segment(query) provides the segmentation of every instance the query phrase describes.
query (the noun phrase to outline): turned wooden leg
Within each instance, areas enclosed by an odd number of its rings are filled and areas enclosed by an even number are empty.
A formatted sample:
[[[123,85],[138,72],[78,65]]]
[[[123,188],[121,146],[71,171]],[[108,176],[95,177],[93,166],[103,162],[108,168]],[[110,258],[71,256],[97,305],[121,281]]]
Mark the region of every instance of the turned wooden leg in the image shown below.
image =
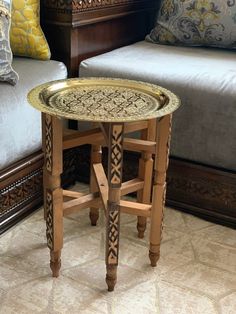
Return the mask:
[[[63,197],[62,193],[60,175],[62,172],[62,125],[60,120],[47,114],[42,114],[43,147],[44,155],[44,165],[43,169],[44,185],[44,204],[46,224],[46,228],[47,244],[50,250],[50,265],[53,277],[58,277],[61,264],[61,251],[63,243]]]
[[[107,214],[107,222],[106,227],[107,231],[106,248],[106,265],[107,271],[106,278],[106,282],[108,286],[108,291],[113,291],[117,280],[118,252],[119,254],[119,236],[120,214],[120,189],[122,181],[122,173],[123,151],[123,134],[124,124],[109,123],[109,136],[108,159],[108,183],[109,189],[108,193]]]
[[[91,158],[90,177],[90,192],[92,193],[97,191],[97,185],[96,180],[94,175],[93,166],[92,168],[93,163],[101,163],[102,157],[102,149],[100,145],[92,145],[91,150]],[[100,209],[91,207],[90,210],[90,215],[89,213],[91,224],[92,226],[96,226],[98,218],[99,218],[99,210]]]
[[[169,144],[170,140],[171,126],[171,115],[167,115],[162,118],[157,122],[156,149],[155,161],[154,166],[154,179],[152,201],[151,221],[150,238],[150,246],[149,257],[151,262],[151,266],[155,267],[160,256],[160,245],[161,241],[162,229],[163,214],[165,202],[166,184],[166,173],[168,166]]]
[[[152,177],[153,171],[153,161],[152,154],[150,153],[142,153],[139,162],[139,178],[143,180],[144,182],[144,187],[143,189],[138,191],[137,194],[137,201],[141,203],[148,204],[152,203],[151,202]],[[155,141],[156,131],[156,119],[153,119],[148,121],[148,128],[141,131],[141,139],[152,141]],[[137,228],[138,232],[138,237],[143,239],[146,228],[146,224],[147,220],[146,217],[138,216]]]

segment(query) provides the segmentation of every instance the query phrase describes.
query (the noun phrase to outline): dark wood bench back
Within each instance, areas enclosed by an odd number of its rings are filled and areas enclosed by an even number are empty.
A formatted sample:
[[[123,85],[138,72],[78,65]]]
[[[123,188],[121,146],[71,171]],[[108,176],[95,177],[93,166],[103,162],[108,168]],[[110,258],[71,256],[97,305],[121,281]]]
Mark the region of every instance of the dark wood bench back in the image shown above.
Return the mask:
[[[67,65],[70,77],[77,77],[79,64],[82,60],[143,39],[153,26],[157,11],[159,0],[45,0],[41,2],[41,23],[52,52],[52,58],[56,60],[62,61]]]

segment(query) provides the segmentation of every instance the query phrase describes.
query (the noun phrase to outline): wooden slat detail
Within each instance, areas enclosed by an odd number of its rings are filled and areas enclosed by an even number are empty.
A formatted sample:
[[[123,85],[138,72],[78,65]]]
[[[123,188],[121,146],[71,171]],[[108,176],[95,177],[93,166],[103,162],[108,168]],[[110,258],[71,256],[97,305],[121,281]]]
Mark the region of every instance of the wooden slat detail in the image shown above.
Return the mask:
[[[120,208],[121,212],[126,212],[124,213],[132,214],[138,216],[150,217],[150,216],[152,205],[144,204],[140,203],[121,200],[120,203]]]
[[[85,195],[84,193],[73,191],[67,190],[63,190],[63,199],[64,203],[66,201],[70,201],[72,199],[78,198]]]
[[[140,178],[136,178],[122,183],[121,190],[121,194],[122,196],[128,194],[142,189],[144,185],[144,181],[139,179]]]
[[[95,128],[97,129],[88,130],[88,131],[72,133],[63,137],[63,149],[67,149],[78,146],[86,144],[91,144],[96,145],[107,146],[103,134],[99,128]],[[124,138],[123,149],[125,150],[141,152],[139,151],[145,151],[154,154],[155,152],[155,142],[151,141],[146,141],[138,139],[130,138]]]
[[[100,196],[99,198],[98,193],[91,193],[86,195],[85,195],[73,200],[67,202],[63,202],[63,215],[65,216],[79,210],[84,209],[90,207],[95,207],[95,205],[100,207],[101,205]]]
[[[101,163],[95,163],[94,165],[93,163],[93,168],[95,175],[95,176],[102,201],[104,210],[107,211],[108,192],[108,183],[106,175],[104,171],[104,169]]]
[[[124,133],[128,133],[138,131],[144,129],[146,129],[148,126],[148,121],[135,121],[137,122],[133,122],[125,123],[124,128]]]
[[[78,134],[78,130],[73,129],[69,129],[65,128],[63,130],[63,139],[65,136],[69,136],[73,134]]]
[[[123,145],[123,149],[125,150],[138,152],[142,151],[152,153],[150,154],[154,154],[155,153],[155,149],[156,143],[152,141],[148,141],[139,139],[131,138],[124,138]],[[104,137],[100,142],[100,135],[96,135],[96,136],[91,137],[91,142],[87,142],[87,144],[95,144],[105,146],[107,146],[105,142]]]
[[[99,125],[103,134],[106,144],[107,145],[109,141],[109,124],[107,123],[99,123]]]
[[[155,150],[156,142],[143,140],[131,138],[124,138],[124,149],[130,151],[139,151],[137,152],[144,151],[149,152],[153,154],[155,153]]]
[[[100,141],[102,144],[104,141],[103,135],[99,127],[94,129],[91,129],[86,131],[80,132],[71,132],[71,134],[65,135],[63,138],[63,149],[67,149],[78,146],[86,144],[94,143],[99,145]]]

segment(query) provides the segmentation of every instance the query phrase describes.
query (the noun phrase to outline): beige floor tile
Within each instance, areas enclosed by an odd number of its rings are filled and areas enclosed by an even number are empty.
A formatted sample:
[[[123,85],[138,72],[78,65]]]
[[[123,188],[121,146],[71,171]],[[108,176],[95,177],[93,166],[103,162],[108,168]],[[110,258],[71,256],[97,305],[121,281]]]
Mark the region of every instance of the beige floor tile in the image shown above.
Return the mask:
[[[5,290],[7,290],[15,286],[24,284],[24,283],[29,281],[33,279],[38,276],[39,276],[40,269],[37,270],[37,274],[34,273],[30,271],[30,268],[28,264],[28,268],[24,267],[21,267],[17,268],[17,264],[15,261],[11,261],[11,264],[9,258],[7,258],[7,263],[1,262],[0,265],[0,289]]]
[[[182,213],[183,217],[184,220],[187,227],[190,232],[197,230],[203,229],[214,225],[213,223],[209,222],[194,216],[194,215],[187,214]]]
[[[205,238],[201,238],[198,236],[196,236],[192,238],[192,242],[194,249],[195,252],[199,260],[209,265],[214,267],[218,267],[224,270],[229,271],[236,273],[236,248],[229,247],[222,244],[218,244],[213,242],[208,241],[208,236],[206,241]]]
[[[77,281],[95,289],[101,292],[107,292],[107,286],[105,281],[106,271],[105,260],[100,259],[96,259],[77,266],[63,271],[63,275],[69,278],[72,278]],[[118,267],[118,280],[116,286],[116,292],[117,292],[129,289],[133,286],[139,283],[150,279],[150,274],[145,274],[139,271],[137,271],[127,266],[120,263]]]
[[[217,269],[212,268],[198,263],[193,263],[181,266],[173,270],[171,270],[167,273],[161,275],[162,280],[167,281],[171,284],[177,285],[183,287],[188,288],[197,292],[216,299],[220,296],[224,294],[229,292],[236,287],[236,276],[233,276],[227,272]]]
[[[235,314],[236,312],[236,291],[231,294],[225,297],[220,300],[220,304],[221,314]]]
[[[43,207],[41,207],[35,211],[27,217],[22,221],[21,225],[26,225],[24,224],[31,223],[37,221],[42,221],[40,222],[44,221],[44,211]]]
[[[85,211],[76,221],[73,219],[67,218],[67,217],[63,219],[63,228],[64,240],[65,242],[74,237],[79,237],[91,232],[97,231],[99,227],[92,227],[90,223],[88,215],[88,211]],[[43,241],[46,242],[46,223],[44,219],[42,218],[43,219],[33,220],[29,220],[25,222],[22,226],[23,229],[29,232],[37,235],[40,236]]]
[[[126,238],[137,243],[138,244],[145,245],[148,249],[149,245],[150,227],[150,225],[148,222],[144,237],[143,239],[138,238],[138,234],[136,226],[136,223],[132,222],[124,225],[121,224],[121,235]],[[186,234],[182,232],[177,230],[171,229],[165,226],[164,226],[163,230],[162,239],[162,244],[167,241],[176,239],[184,236]]]
[[[212,300],[203,295],[195,293],[186,289],[181,288],[171,284],[162,281],[158,283],[159,289],[159,298],[160,314],[218,314],[215,308]]]
[[[49,253],[47,247],[43,252],[43,257],[46,261],[47,259],[48,265],[40,264],[40,261],[37,260],[37,258],[33,259],[32,260],[28,258],[28,255],[22,255],[18,258],[7,256],[1,257],[1,263],[8,266],[9,269],[15,270],[19,273],[29,273],[29,275],[32,274],[32,278],[40,277],[44,275],[51,275],[51,272],[49,266]],[[39,256],[40,252],[36,252],[38,253],[35,253],[35,257]]]
[[[196,234],[199,238],[200,237],[207,239],[209,241],[215,242],[221,244],[229,246],[236,249],[236,230],[226,227],[219,225],[212,225],[209,227],[196,232]]]
[[[26,314],[37,313],[41,313],[41,308],[39,307],[35,304],[34,303],[23,300],[16,295],[10,292],[4,294],[4,297],[0,304],[0,313],[3,314]]]
[[[194,261],[195,257],[194,258],[194,253],[192,248],[189,236],[185,235],[184,236],[176,239],[165,242],[161,245],[161,248],[160,253],[161,251],[159,262],[158,260],[157,268],[159,272],[163,273],[167,272],[172,269],[190,262],[190,261]]]
[[[120,242],[120,246],[119,261],[120,263],[141,271],[145,271],[149,268],[153,268],[150,266],[149,253],[149,248],[147,244],[147,246],[143,246],[133,241],[129,240],[124,237],[121,237]]]
[[[82,313],[83,305],[84,303],[88,304],[95,298],[99,296],[98,292],[90,288],[80,284],[70,279],[63,276],[58,277],[60,278],[54,278],[42,277],[36,280],[37,281],[32,281],[24,285],[24,289],[20,287],[13,289],[12,292],[21,300],[22,304],[24,300],[28,304],[33,304],[36,308],[41,309],[41,313],[46,313],[50,314],[52,313],[71,314]]]
[[[164,222],[163,220],[164,225],[171,229],[180,230],[184,232],[185,232],[187,228],[183,216],[182,212],[178,211],[172,209],[167,207],[164,212]]]
[[[68,242],[70,239],[75,238],[79,239],[79,238],[84,236],[84,235],[96,233],[99,231],[100,231],[100,226],[91,226],[91,224],[88,216],[87,215],[83,217],[82,218],[82,219],[78,221],[73,220],[68,218],[64,218],[64,222],[63,220],[64,226],[64,242]]]
[[[65,243],[62,252],[62,257],[63,269],[67,269],[66,268],[75,266],[94,259],[98,257],[100,254],[100,249],[101,233],[99,230],[98,232],[94,232],[82,237],[78,238],[74,238]]]
[[[183,232],[188,233],[208,227],[213,225],[213,224],[209,222],[196,217],[192,215],[181,212],[167,207],[164,212],[164,226],[167,226],[168,228],[177,230]]]
[[[149,225],[144,239],[138,239],[136,228],[136,216],[121,214],[121,227],[120,250],[118,273],[118,281],[114,292],[108,294],[105,279],[105,219],[102,210],[97,227],[91,227],[87,209],[64,218],[64,247],[62,251],[62,261],[61,276],[56,279],[51,277],[51,271],[49,265],[49,251],[46,245],[45,230],[45,225],[42,208],[0,237],[0,313],[7,314],[29,314],[33,313],[48,314],[148,314],[219,314],[216,309],[221,309],[221,314],[235,314],[236,284],[236,243],[235,230],[215,225],[192,216],[167,208],[165,214],[163,238],[161,248],[161,257],[156,268],[150,267],[148,255],[149,245]],[[89,186],[78,184],[72,189],[87,192]]]
[[[137,222],[137,217],[133,215],[130,215],[125,213],[121,213],[120,219],[120,223],[122,227],[123,226],[127,224],[132,223],[132,224],[134,227],[135,228],[136,228]]]
[[[64,243],[61,254],[62,265],[61,266],[61,270],[63,270],[85,262],[95,258],[100,255],[100,231],[97,236],[95,232],[78,238],[75,237],[71,239]],[[45,268],[49,270],[49,260],[50,262],[49,253],[49,249],[45,246],[36,250],[29,251],[28,253],[23,255],[24,259],[30,264],[36,264],[41,266],[39,267]]]
[[[88,314],[98,313],[99,314],[107,314],[115,312],[111,310],[111,304],[106,300],[104,296],[99,296],[98,298],[94,298],[94,300],[92,300],[90,304],[84,305],[83,309],[83,313]]]
[[[141,245],[148,247],[148,243],[150,226],[151,225],[147,224],[147,228],[143,239],[138,238],[138,234],[136,224],[137,226],[137,222],[135,218],[135,221],[133,221],[129,223],[123,224],[121,223],[120,233],[123,238],[129,239],[134,242]]]
[[[127,313],[127,309],[121,305],[118,308],[116,302],[110,301],[109,298],[110,300],[109,296],[114,295],[114,293],[106,292],[105,294],[105,291],[102,295],[97,298],[94,298],[94,300],[88,304],[83,307],[83,314],[94,314],[92,313],[101,314],[123,314]]]
[[[131,313],[142,314],[150,314],[159,313],[159,293],[157,284],[155,279],[151,279],[153,280],[148,280],[140,283],[123,292],[118,293],[117,291],[111,294],[106,295],[109,302],[118,313],[125,311],[122,313],[128,313],[133,314]],[[125,310],[122,309],[125,308]]]
[[[10,256],[15,256],[17,257],[33,250],[37,250],[39,248],[45,247],[45,240],[40,236],[27,231],[24,227],[17,226],[17,227],[12,229],[11,231],[6,234],[6,237],[2,237],[0,240],[0,254],[2,254]]]

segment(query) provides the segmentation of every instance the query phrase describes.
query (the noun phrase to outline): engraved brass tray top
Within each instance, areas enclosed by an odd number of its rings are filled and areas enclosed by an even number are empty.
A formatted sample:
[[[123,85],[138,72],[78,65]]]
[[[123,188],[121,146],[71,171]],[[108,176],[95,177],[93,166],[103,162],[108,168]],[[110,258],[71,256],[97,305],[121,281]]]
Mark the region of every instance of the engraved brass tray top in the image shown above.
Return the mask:
[[[31,90],[28,95],[28,101],[32,106],[42,112],[56,116],[76,120],[104,122],[125,122],[150,119],[163,116],[171,113],[179,107],[180,101],[178,97],[168,90],[156,85],[132,80],[105,78],[73,78],[75,79],[58,80],[40,85]]]

